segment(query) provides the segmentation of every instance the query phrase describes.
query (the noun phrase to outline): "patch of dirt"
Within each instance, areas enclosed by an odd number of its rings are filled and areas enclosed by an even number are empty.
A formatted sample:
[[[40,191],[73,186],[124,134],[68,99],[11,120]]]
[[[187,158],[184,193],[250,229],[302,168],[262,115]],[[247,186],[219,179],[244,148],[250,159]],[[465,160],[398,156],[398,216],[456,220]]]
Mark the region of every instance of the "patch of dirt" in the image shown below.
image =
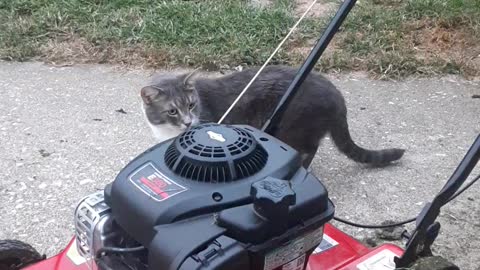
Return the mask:
[[[140,44],[135,45],[123,46],[119,44],[107,44],[95,45],[83,38],[71,37],[64,40],[51,40],[40,48],[41,54],[40,58],[49,63],[58,66],[67,66],[75,64],[115,64],[147,68],[163,66],[170,62],[170,55],[158,49],[150,48],[146,48]]]
[[[344,69],[351,71],[362,71],[366,70],[365,65],[363,60],[358,58],[349,58],[339,47],[344,42],[345,34],[339,31],[334,37],[318,61],[316,68],[317,69],[322,72],[327,72],[334,73],[342,71]],[[292,62],[299,63],[303,63],[313,48],[317,40],[318,39],[310,39],[302,42],[299,41],[293,42],[288,46],[288,53]],[[322,33],[318,33],[319,38]]]
[[[307,16],[319,18],[317,17],[327,17],[334,14],[333,13],[334,9],[339,5],[336,2],[327,0],[320,0],[315,4],[307,15]],[[296,0],[295,3],[295,15],[297,16],[301,16],[308,8],[311,4],[313,0]]]
[[[304,58],[308,56],[308,55],[311,51],[317,40],[312,39],[307,41],[303,44],[301,45],[297,45],[297,46],[293,44],[291,45],[290,46],[289,52],[293,53],[299,57]],[[339,40],[336,36],[330,43],[326,49],[322,56],[322,59],[332,57],[336,49]],[[317,35],[320,37],[321,32]],[[336,34],[339,36],[340,34],[341,33]]]
[[[412,22],[407,26],[408,32],[407,40],[409,41],[411,46],[416,52],[416,57],[429,63],[440,60],[447,64],[450,63],[461,67],[465,73],[471,76],[476,76],[480,75],[480,45],[474,35],[460,25],[453,26],[441,21],[437,22],[426,20]]]

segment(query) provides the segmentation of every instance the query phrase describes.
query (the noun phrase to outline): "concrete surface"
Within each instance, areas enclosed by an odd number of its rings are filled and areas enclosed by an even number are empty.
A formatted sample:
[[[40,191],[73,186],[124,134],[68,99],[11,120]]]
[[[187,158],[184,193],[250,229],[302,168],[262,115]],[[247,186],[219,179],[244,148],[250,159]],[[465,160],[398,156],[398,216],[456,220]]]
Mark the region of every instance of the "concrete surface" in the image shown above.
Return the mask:
[[[27,241],[50,256],[62,249],[73,234],[73,210],[78,200],[113,180],[117,172],[132,158],[154,143],[140,111],[138,89],[147,79],[148,71],[123,71],[104,66],[51,67],[38,63],[0,63],[0,239],[13,238]],[[384,168],[368,168],[350,161],[336,151],[329,140],[325,140],[312,168],[327,186],[337,207],[337,214],[350,220],[365,223],[379,223],[387,219],[399,220],[411,217],[439,190],[480,131],[480,100],[471,97],[480,94],[480,84],[453,77],[409,80],[402,82],[371,81],[360,74],[331,76],[334,82],[345,94],[350,112],[349,122],[354,139],[365,147],[404,147],[408,150],[402,161],[395,166]],[[454,260],[464,269],[480,269],[480,186],[476,185],[444,209],[440,219],[443,227],[434,250]],[[371,231],[339,226],[359,238],[371,237]]]

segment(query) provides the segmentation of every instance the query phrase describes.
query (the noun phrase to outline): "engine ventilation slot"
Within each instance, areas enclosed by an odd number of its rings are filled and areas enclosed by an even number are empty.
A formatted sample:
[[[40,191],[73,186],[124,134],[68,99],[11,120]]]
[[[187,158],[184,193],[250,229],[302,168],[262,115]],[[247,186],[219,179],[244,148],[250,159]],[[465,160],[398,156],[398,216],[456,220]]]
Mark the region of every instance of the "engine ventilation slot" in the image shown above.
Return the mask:
[[[235,181],[254,175],[264,168],[268,159],[268,154],[249,132],[238,127],[226,126],[215,124],[205,124],[193,128],[176,138],[167,149],[165,153],[164,160],[168,168],[172,170],[176,175],[195,181],[209,183],[223,183]]]

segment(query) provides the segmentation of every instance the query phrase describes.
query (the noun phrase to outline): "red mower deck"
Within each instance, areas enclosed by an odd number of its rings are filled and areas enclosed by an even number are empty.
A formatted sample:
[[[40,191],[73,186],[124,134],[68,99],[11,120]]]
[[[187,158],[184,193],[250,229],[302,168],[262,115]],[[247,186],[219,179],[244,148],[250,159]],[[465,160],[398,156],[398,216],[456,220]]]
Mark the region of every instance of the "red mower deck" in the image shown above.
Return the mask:
[[[393,261],[394,256],[401,256],[403,251],[400,247],[390,244],[385,244],[375,248],[368,248],[358,241],[329,224],[326,224],[322,242],[310,257],[306,270],[383,270],[394,269],[395,265]],[[90,270],[84,258],[79,256],[73,238],[66,248],[57,255],[48,259],[26,268],[24,270]],[[292,264],[292,268],[282,270],[294,270],[301,269]],[[98,270],[94,265],[92,270]]]

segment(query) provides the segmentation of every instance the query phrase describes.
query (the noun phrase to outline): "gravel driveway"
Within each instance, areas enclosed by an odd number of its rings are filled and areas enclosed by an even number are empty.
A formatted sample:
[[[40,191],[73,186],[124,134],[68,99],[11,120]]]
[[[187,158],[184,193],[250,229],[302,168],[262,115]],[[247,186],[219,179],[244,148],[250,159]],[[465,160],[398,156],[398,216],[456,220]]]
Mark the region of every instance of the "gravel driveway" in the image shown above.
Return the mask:
[[[38,63],[22,63],[0,62],[0,238],[15,238],[27,241],[49,256],[53,255],[64,247],[73,233],[73,210],[79,198],[102,187],[113,179],[118,171],[131,159],[154,143],[140,111],[139,88],[147,79],[150,71],[126,71],[106,66],[51,67]],[[312,168],[327,186],[336,205],[339,216],[363,223],[379,223],[387,219],[399,220],[414,216],[422,207],[443,185],[480,131],[480,99],[471,97],[480,94],[480,83],[465,81],[457,77],[414,79],[401,82],[372,81],[359,74],[329,76],[345,95],[349,109],[349,120],[353,137],[360,145],[373,148],[403,147],[408,150],[401,162],[394,166],[373,169],[354,163],[337,152],[328,139],[324,141]],[[459,198],[443,209],[440,219],[443,227],[434,250],[452,259],[464,269],[480,269],[480,238],[478,234],[480,227],[480,185],[476,185]],[[339,226],[359,238],[364,239],[372,236],[372,232],[344,226]]]

